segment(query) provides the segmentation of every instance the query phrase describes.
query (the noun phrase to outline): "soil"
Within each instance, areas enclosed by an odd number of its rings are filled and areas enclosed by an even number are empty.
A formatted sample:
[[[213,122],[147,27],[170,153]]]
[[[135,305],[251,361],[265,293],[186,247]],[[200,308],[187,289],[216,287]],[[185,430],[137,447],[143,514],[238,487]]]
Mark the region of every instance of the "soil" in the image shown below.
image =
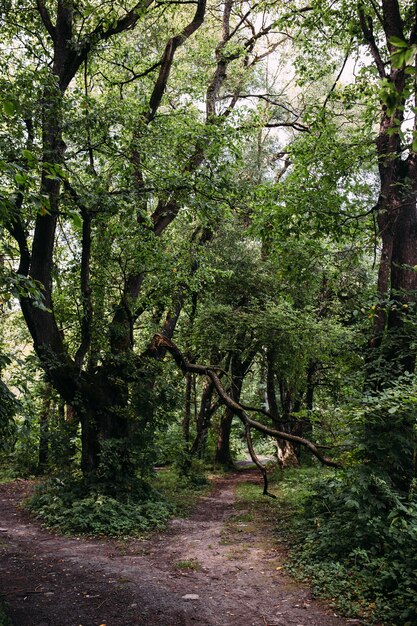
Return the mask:
[[[146,540],[113,541],[63,537],[47,531],[17,506],[30,491],[32,485],[24,480],[0,485],[0,584],[1,596],[15,626],[335,626],[351,626],[360,622],[337,617],[332,610],[312,599],[310,591],[297,585],[282,572],[283,551],[251,524],[243,521],[231,523],[231,518],[239,513],[243,520],[242,510],[236,510],[234,493],[237,481],[256,479],[246,472],[215,479],[213,489],[207,497],[202,497],[190,518],[172,520],[165,531]]]

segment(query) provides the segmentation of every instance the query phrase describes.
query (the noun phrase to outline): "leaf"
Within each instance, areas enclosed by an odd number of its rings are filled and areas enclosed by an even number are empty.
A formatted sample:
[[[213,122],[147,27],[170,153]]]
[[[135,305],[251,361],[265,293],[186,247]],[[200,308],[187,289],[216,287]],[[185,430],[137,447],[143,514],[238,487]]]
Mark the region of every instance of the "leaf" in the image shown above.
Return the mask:
[[[71,219],[75,227],[81,228],[83,223],[81,218],[79,214],[77,213],[78,212],[72,211],[68,213],[69,218]]]
[[[398,48],[406,48],[408,47],[408,43],[400,38],[395,36],[393,36],[389,38],[389,42],[393,45]]]
[[[16,173],[14,179],[15,177],[15,182],[20,185],[25,185],[27,182],[27,177],[19,173]]]
[[[415,57],[416,52],[413,46],[405,52],[405,56],[404,60],[405,64],[409,66],[412,65],[413,62]]]
[[[15,115],[16,109],[16,103],[11,100],[5,100],[3,103],[3,109],[6,115],[11,116]]]
[[[30,161],[36,160],[36,157],[34,153],[27,149],[23,149],[22,152],[24,158]]]
[[[401,68],[405,61],[405,57],[406,53],[403,51],[398,51],[400,52],[396,52],[391,55],[391,63],[393,68]]]

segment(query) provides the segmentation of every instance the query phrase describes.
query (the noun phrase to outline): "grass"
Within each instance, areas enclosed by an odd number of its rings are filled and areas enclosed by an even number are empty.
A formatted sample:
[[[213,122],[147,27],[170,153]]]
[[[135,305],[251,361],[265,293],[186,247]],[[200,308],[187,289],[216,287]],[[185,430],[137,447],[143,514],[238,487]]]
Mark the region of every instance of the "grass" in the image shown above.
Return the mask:
[[[201,480],[201,484],[196,484],[185,477],[178,474],[173,468],[168,467],[158,471],[152,481],[152,486],[161,493],[162,496],[170,503],[174,510],[176,515],[187,517],[195,507],[201,496],[207,494],[211,488],[210,484],[206,481]]]
[[[181,560],[175,563],[175,567],[177,570],[184,571],[198,571],[202,568],[200,564],[197,560],[193,559],[189,559],[191,560]]]
[[[252,522],[254,518],[253,519],[253,514],[249,512],[245,512],[240,514],[235,515],[230,519],[234,522]]]
[[[275,495],[275,499],[264,496],[260,484],[246,483],[240,484],[237,489],[237,508],[242,510],[242,514],[235,516],[234,520],[245,519],[263,527],[269,527],[275,539],[286,544],[292,541],[293,535],[297,530],[303,511],[303,504],[306,498],[314,492],[314,484],[318,478],[323,478],[328,469],[310,468],[289,469],[282,471],[278,469],[269,477],[269,491]]]
[[[0,484],[3,484],[11,482],[16,479],[17,476],[15,472],[9,468],[4,467],[0,467]],[[0,626],[2,626],[1,622],[0,621]]]

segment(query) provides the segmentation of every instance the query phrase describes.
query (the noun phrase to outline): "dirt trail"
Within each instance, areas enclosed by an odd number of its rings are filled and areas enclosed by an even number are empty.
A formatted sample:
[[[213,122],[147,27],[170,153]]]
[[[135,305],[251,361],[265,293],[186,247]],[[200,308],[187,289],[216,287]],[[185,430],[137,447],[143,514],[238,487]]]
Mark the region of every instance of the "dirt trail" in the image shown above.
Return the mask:
[[[185,520],[172,520],[167,530],[147,541],[130,541],[124,544],[103,540],[71,539],[48,533],[15,507],[28,492],[29,485],[23,481],[0,486],[0,590],[15,626],[166,626],[348,626],[358,622],[342,619],[312,600],[308,591],[292,584],[278,569],[281,557],[277,550],[261,541],[249,524],[235,522],[233,534],[227,523],[232,516],[242,512],[234,509],[234,494],[236,483],[242,479],[241,474],[215,480],[215,487],[210,496],[202,498],[193,515]]]

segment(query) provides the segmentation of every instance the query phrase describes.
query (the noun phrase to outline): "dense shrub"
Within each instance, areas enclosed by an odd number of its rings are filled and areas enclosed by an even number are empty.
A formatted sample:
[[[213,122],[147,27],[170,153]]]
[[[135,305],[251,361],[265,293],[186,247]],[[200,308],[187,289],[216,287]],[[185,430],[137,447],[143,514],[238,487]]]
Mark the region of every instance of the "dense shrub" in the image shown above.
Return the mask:
[[[297,532],[298,542],[292,556],[292,570],[311,580],[316,593],[335,599],[335,604],[347,613],[365,616],[370,624],[379,620],[386,624],[398,626],[410,626],[417,623],[417,503],[414,498],[406,498],[395,491],[389,481],[364,468],[358,468],[315,483],[315,493],[307,498]]]
[[[39,487],[26,506],[49,527],[58,529],[62,532],[72,534],[83,534],[117,536],[137,535],[145,531],[163,527],[166,523],[173,508],[155,492],[139,481],[137,488],[131,490],[130,494],[122,493],[119,498],[99,491],[85,484],[82,480],[66,479],[62,480],[54,478],[48,481]]]

